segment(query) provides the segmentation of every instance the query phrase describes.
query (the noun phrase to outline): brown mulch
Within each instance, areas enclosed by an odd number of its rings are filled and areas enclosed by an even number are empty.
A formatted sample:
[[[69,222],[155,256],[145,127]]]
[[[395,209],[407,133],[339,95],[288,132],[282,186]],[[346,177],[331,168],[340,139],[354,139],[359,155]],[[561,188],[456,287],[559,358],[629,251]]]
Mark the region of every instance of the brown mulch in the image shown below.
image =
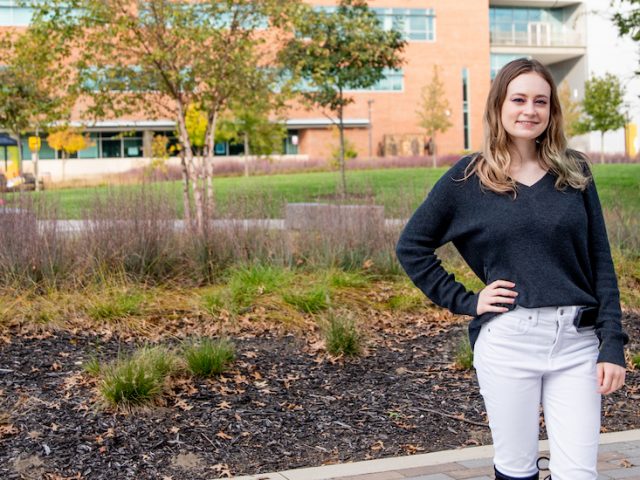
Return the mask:
[[[458,371],[453,365],[454,351],[466,325],[458,321],[428,329],[428,319],[393,331],[376,327],[371,330],[367,354],[355,359],[337,359],[327,356],[314,338],[292,333],[247,332],[235,338],[238,356],[231,370],[220,378],[204,380],[186,378],[173,382],[162,405],[129,411],[114,411],[99,404],[93,379],[82,371],[82,364],[94,356],[106,362],[140,345],[141,341],[63,330],[27,334],[13,330],[0,337],[0,478],[175,479],[208,479],[230,475],[253,474],[326,464],[428,452],[491,443],[484,410],[473,371]],[[640,428],[640,371],[629,371],[626,388],[604,398],[603,432]],[[623,322],[632,339],[629,351],[640,352],[640,314],[626,312]]]

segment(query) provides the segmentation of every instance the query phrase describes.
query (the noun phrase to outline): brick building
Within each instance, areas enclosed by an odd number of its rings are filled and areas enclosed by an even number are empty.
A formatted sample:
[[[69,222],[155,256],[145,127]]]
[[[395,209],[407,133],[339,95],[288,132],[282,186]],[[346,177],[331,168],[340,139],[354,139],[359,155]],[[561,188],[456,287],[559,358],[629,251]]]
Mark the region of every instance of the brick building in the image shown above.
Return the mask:
[[[586,18],[588,14],[587,2],[567,0],[428,0],[370,0],[369,5],[376,13],[385,27],[400,29],[408,43],[404,53],[405,62],[400,70],[386,72],[385,78],[371,89],[348,92],[356,99],[345,111],[347,138],[356,148],[360,157],[384,155],[423,155],[427,138],[419,126],[417,112],[422,88],[431,81],[434,65],[438,67],[450,108],[451,129],[436,137],[439,154],[460,153],[480,148],[482,140],[482,113],[492,77],[502,65],[514,58],[531,55],[549,66],[558,83],[567,80],[576,98],[580,99],[587,74]],[[157,132],[171,132],[174,128],[172,120],[132,120],[113,118],[86,127],[94,145],[66,162],[69,175],[125,170],[142,163],[149,154],[150,139]],[[288,135],[283,147],[283,154],[303,158],[325,158],[336,148],[338,140],[331,128],[331,122],[323,112],[292,107],[287,116]],[[29,24],[30,10],[18,6],[16,0],[0,0],[0,26],[17,26]],[[45,145],[41,153],[43,171],[47,171],[47,165],[54,179],[58,170],[53,164],[59,155]],[[231,156],[243,153],[241,145],[217,144],[216,155]],[[330,8],[337,3],[332,0],[309,0],[316,8]]]

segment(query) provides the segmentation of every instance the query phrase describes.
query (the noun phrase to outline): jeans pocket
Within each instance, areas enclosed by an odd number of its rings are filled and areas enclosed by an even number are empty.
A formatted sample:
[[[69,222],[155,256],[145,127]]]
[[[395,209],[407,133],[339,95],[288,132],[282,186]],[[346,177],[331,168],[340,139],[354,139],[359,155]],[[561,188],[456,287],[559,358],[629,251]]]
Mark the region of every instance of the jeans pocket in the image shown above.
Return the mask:
[[[499,315],[490,320],[487,326],[488,331],[493,335],[506,336],[520,336],[529,333],[535,322],[534,316],[520,310],[514,310]]]

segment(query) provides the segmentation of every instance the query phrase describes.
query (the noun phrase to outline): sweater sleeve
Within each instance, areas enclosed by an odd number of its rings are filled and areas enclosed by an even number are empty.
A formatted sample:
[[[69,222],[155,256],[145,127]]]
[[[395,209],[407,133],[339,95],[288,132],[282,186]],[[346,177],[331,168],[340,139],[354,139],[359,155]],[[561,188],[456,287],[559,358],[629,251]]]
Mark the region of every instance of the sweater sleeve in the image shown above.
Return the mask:
[[[589,222],[588,237],[589,253],[593,276],[593,285],[599,304],[596,325],[596,333],[601,342],[598,362],[607,362],[625,366],[624,346],[628,341],[628,337],[622,329],[619,291],[601,206],[595,184],[592,180],[584,192],[585,205]]]
[[[396,253],[401,265],[415,285],[430,299],[437,305],[444,307],[456,314],[477,315],[477,295],[469,291],[460,283],[455,280],[455,276],[445,270],[435,252],[436,249],[454,238],[455,206],[452,182],[449,171],[434,186],[425,200],[411,217],[400,236],[396,249]]]

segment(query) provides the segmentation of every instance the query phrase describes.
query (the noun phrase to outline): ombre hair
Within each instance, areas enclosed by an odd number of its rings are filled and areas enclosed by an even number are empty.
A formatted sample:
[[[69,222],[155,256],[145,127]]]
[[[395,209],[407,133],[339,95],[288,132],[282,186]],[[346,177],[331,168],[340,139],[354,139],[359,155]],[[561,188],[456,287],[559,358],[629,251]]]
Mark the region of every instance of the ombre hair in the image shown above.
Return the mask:
[[[510,138],[501,121],[502,108],[510,82],[520,75],[532,72],[536,73],[549,84],[551,92],[549,101],[550,111],[549,122],[545,131],[535,141],[541,166],[555,174],[557,178],[555,185],[560,191],[568,186],[584,191],[590,180],[587,167],[588,161],[584,154],[567,148],[567,141],[564,133],[562,113],[556,85],[548,69],[537,60],[521,58],[510,62],[501,69],[493,81],[487,100],[483,119],[484,133],[484,142],[482,151],[477,153],[465,172],[467,178],[476,173],[484,187],[497,193],[511,194],[515,197],[517,193],[517,183],[509,175],[512,160],[508,149]]]

